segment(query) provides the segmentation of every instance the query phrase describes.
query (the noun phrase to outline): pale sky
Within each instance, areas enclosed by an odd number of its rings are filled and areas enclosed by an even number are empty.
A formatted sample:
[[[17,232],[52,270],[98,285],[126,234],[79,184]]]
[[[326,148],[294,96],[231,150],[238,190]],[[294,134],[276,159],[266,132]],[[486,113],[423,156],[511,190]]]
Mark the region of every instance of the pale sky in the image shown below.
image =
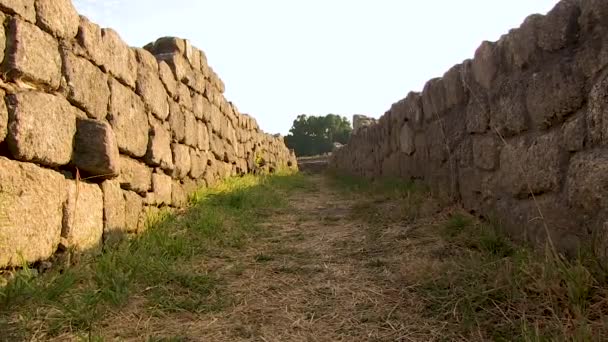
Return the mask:
[[[473,56],[475,50],[483,40],[495,41],[510,29],[519,26],[528,14],[545,13],[556,4],[556,0],[261,0],[73,0],[79,12],[102,26],[114,28],[129,45],[142,46],[163,36],[175,36],[188,39],[206,53],[209,63],[225,83],[227,99],[235,103],[241,112],[253,115],[265,132],[286,134],[297,114],[322,115],[330,113],[345,115],[351,120],[354,113],[378,117],[410,91],[420,91],[427,80],[441,75],[453,65]]]

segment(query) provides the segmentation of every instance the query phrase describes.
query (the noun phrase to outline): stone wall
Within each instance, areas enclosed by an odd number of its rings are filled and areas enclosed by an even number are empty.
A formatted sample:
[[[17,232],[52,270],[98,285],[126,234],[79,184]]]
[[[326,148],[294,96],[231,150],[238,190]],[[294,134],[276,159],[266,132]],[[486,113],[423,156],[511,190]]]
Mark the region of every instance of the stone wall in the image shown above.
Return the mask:
[[[519,28],[512,30],[495,42],[483,42],[473,58],[453,67],[440,78],[429,80],[421,93],[411,93],[391,107],[376,124],[359,131],[346,147],[333,154],[332,167],[353,174],[368,177],[386,176],[425,180],[442,197],[459,202],[472,212],[497,219],[514,238],[539,243],[546,241],[546,229],[550,232],[553,242],[563,251],[572,252],[584,241],[595,241],[598,248],[602,248],[608,225],[608,0],[564,0],[546,15],[531,15]]]
[[[282,139],[262,133],[253,118],[242,113],[223,97],[224,85],[208,64],[203,52],[191,46],[188,41],[175,38],[162,38],[142,49],[128,47],[114,30],[101,28],[78,14],[69,0],[0,0],[0,59],[2,63],[0,81],[0,179],[0,268],[50,258],[58,249],[69,248],[79,251],[99,249],[105,241],[115,236],[141,232],[146,215],[162,206],[183,207],[189,192],[228,177],[261,170],[271,171],[285,167],[297,168],[295,157],[285,146]]]

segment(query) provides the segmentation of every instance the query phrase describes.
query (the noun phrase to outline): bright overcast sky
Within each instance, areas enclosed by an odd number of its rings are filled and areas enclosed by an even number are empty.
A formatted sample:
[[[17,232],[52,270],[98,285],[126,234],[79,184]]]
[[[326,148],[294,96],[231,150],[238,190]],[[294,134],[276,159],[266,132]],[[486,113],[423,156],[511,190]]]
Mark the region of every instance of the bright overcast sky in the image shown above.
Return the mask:
[[[352,118],[353,113],[378,117],[411,90],[419,91],[428,79],[441,75],[453,65],[473,56],[475,50],[483,40],[496,40],[510,29],[519,26],[526,16],[533,13],[547,13],[558,1],[552,0],[299,0],[73,0],[79,11],[101,26],[114,28],[130,46],[142,46],[162,36],[176,36],[188,39],[206,53],[210,64],[226,84],[226,97],[237,105],[241,112],[253,114],[264,131],[287,134],[293,120],[298,114],[321,115],[336,113]]]

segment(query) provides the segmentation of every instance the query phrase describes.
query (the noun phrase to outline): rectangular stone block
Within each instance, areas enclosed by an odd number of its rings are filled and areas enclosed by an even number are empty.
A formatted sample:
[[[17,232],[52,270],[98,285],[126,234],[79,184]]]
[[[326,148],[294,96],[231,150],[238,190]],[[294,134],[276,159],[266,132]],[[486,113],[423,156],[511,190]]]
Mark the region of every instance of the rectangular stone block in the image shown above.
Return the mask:
[[[185,136],[184,143],[189,146],[193,147],[197,146],[198,142],[198,128],[197,121],[193,113],[189,111],[184,111],[185,119]]]
[[[10,80],[39,84],[54,89],[58,88],[60,84],[62,64],[57,41],[50,34],[46,33],[34,25],[14,18],[9,21],[7,38],[8,38],[6,62],[4,68]]]
[[[178,83],[172,71],[168,64],[164,61],[160,60],[159,63],[159,75],[162,82],[169,95],[174,98],[178,95],[177,91]]]
[[[86,112],[89,117],[96,119],[105,119],[107,115],[110,92],[107,76],[96,66],[85,59],[76,56],[68,51],[64,51],[63,58],[65,76],[67,81],[68,99],[81,109]]]
[[[169,124],[171,129],[171,134],[174,141],[182,143],[185,141],[186,134],[185,121],[186,120],[184,111],[175,101],[170,101],[170,115],[168,119]]]
[[[36,12],[34,4],[36,0],[0,0],[0,9],[8,13],[12,14],[16,14],[28,21],[34,23],[36,22]]]
[[[202,177],[207,166],[208,161],[207,157],[207,153],[202,152],[195,149],[190,149],[191,159],[191,164],[190,177],[195,178],[193,179],[198,179]]]
[[[167,171],[172,171],[174,168],[171,146],[171,134],[159,121],[153,120],[151,124],[151,127],[148,151],[146,155],[146,161],[149,165],[158,166]]]
[[[172,181],[171,177],[162,173],[154,173],[152,176],[152,188],[154,195],[155,203],[153,204],[160,205],[171,205],[172,201]]]
[[[151,182],[151,170],[145,165],[135,160],[121,155],[120,158],[120,167],[121,171],[119,179],[122,188],[128,190],[134,191],[143,195],[150,190]]]
[[[72,106],[62,97],[34,91],[27,91],[8,96],[9,127],[7,140],[9,148],[14,157],[19,160],[34,162],[53,167],[68,164],[72,156],[73,142],[76,129],[76,117],[85,115],[79,113],[78,109]]]
[[[127,233],[126,224],[125,199],[123,191],[118,180],[106,180],[100,185],[103,193],[104,209],[104,240],[112,242],[120,239]]]
[[[133,91],[111,78],[110,83],[111,94],[110,101],[110,112],[108,118],[114,130],[120,151],[126,154],[136,157],[142,157],[146,154],[149,136],[148,117],[142,101]]]
[[[63,207],[66,197],[66,182],[64,177],[59,173],[39,167],[30,163],[23,163],[0,157],[0,267],[20,266],[25,262],[33,262],[49,258],[55,252],[60,241],[63,215]]]
[[[185,84],[181,83],[180,83],[177,90],[178,92],[177,98],[177,102],[184,108],[190,111],[193,109],[192,100],[190,90]]]
[[[141,49],[136,49],[136,54],[138,61],[138,74],[136,84],[136,91],[143,99],[150,110],[158,119],[165,120],[169,114],[168,96],[164,86],[159,77],[158,66],[153,56],[145,50]],[[152,57],[152,60],[147,60]]]
[[[37,24],[48,32],[59,38],[70,40],[74,38],[78,31],[80,19],[78,13],[73,5],[71,0],[36,0],[36,4]]]
[[[131,191],[124,191],[125,203],[126,210],[125,213],[125,223],[127,232],[131,233],[138,232],[142,226],[144,205],[142,197],[136,193]]]
[[[207,127],[204,122],[198,121],[197,122],[197,148],[202,151],[208,151],[209,149],[209,132]]]
[[[4,101],[5,96],[5,92],[1,90],[0,91],[0,143],[2,143],[5,139],[7,135],[8,129],[8,108],[7,110],[5,99]]]
[[[493,134],[491,135],[477,136],[473,136],[472,144],[473,158],[475,166],[483,170],[491,171],[495,169],[497,165],[499,153],[499,143],[496,138]]]
[[[174,180],[172,186],[172,205],[178,208],[182,208],[186,206],[188,202],[188,195],[180,181]]]
[[[67,200],[63,208],[63,223],[62,236],[68,240],[69,246],[77,251],[85,251],[89,252],[98,251],[101,247],[104,229],[103,218],[104,207],[103,194],[100,188],[97,184],[90,184],[80,181],[68,181],[67,192]]]
[[[181,179],[186,178],[190,171],[191,167],[190,150],[188,146],[180,144],[172,144],[173,159],[175,167],[173,177]]]
[[[73,164],[82,171],[86,172],[88,176],[92,176],[104,178],[112,178],[118,176],[120,172],[120,166],[119,151],[115,136],[111,127],[108,123],[89,119],[77,119],[77,131],[74,143],[75,145],[72,160]]]

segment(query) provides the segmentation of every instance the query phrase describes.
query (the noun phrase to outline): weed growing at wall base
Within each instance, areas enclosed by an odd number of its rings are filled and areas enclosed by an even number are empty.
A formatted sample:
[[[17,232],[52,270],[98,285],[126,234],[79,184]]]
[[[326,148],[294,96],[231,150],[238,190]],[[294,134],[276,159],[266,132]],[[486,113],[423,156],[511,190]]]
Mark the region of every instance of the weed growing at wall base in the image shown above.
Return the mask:
[[[201,266],[209,256],[220,254],[225,248],[240,248],[263,232],[258,224],[268,211],[277,210],[285,206],[285,196],[288,192],[309,187],[306,179],[299,175],[281,173],[272,176],[260,177],[247,176],[228,180],[215,188],[201,190],[192,196],[190,208],[179,216],[164,212],[149,219],[146,233],[107,249],[101,256],[82,258],[74,265],[67,267],[58,263],[48,272],[39,276],[27,266],[15,273],[6,286],[0,288],[0,340],[21,340],[61,338],[62,334],[80,332],[83,336],[92,338],[101,327],[100,322],[110,314],[138,305],[155,315],[173,312],[186,312],[195,313],[221,310],[233,300],[221,289],[225,279]]]

